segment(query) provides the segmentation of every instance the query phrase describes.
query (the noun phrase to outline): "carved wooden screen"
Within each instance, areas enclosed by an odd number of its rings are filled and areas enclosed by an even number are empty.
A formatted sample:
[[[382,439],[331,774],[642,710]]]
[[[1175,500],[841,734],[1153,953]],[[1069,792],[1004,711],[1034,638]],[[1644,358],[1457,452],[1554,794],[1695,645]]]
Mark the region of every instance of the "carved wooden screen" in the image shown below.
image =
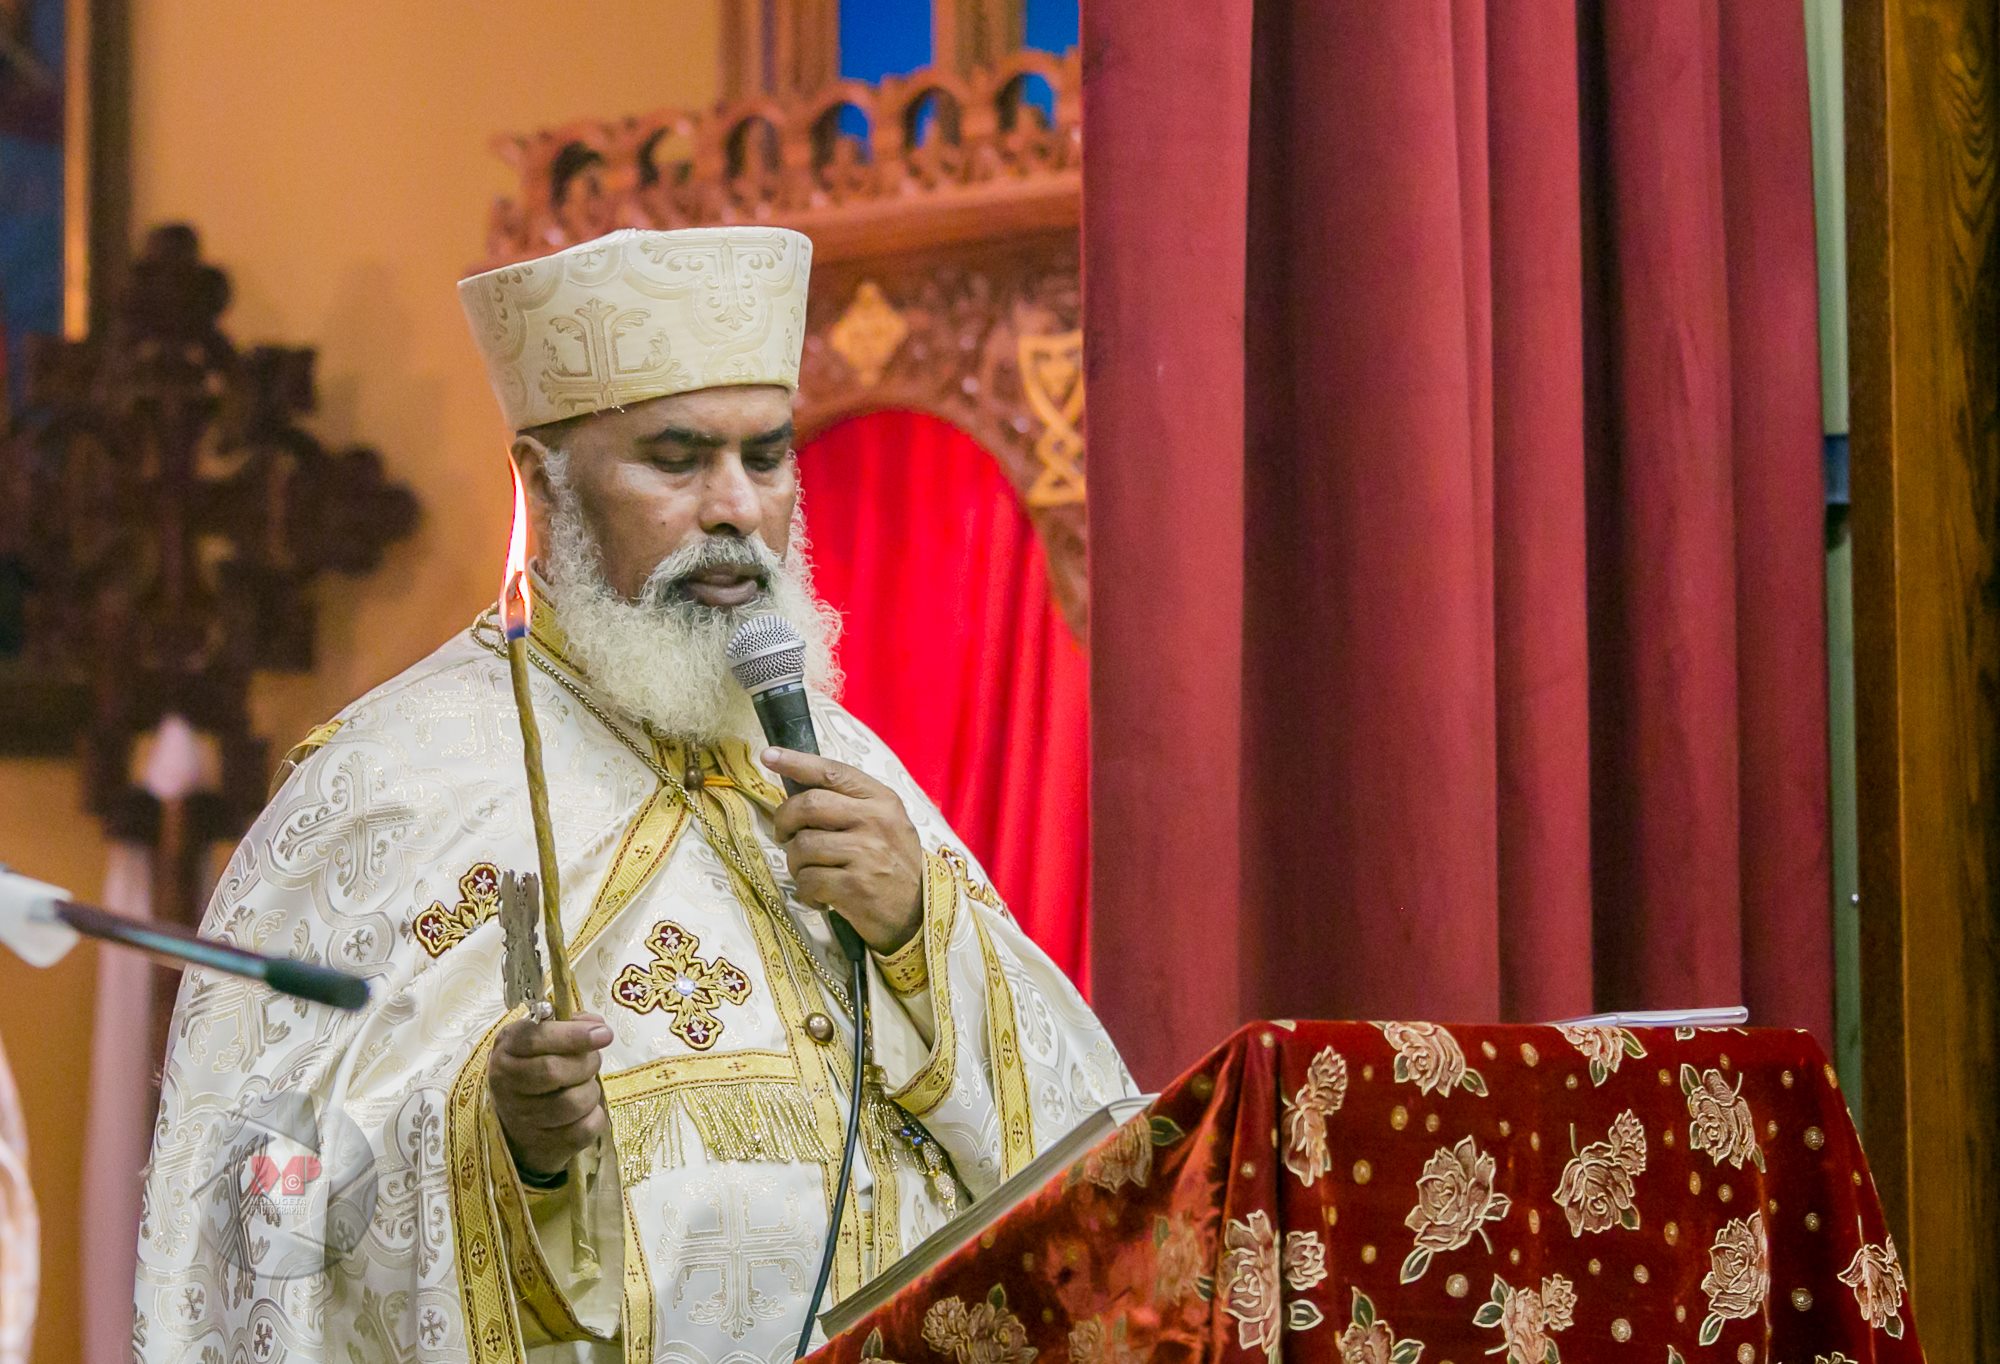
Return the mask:
[[[1047,551],[1054,594],[1080,638],[1085,624],[1084,409],[1078,239],[1081,178],[1080,65],[1077,58],[1023,50],[990,67],[965,73],[937,67],[875,86],[841,80],[804,95],[743,97],[706,114],[666,111],[635,118],[581,121],[496,142],[519,176],[518,192],[494,208],[488,239],[489,266],[547,253],[618,228],[769,222],[797,228],[815,239],[815,266],[798,415],[803,437],[862,412],[901,408],[930,413],[963,429],[996,457],[1025,504]]]

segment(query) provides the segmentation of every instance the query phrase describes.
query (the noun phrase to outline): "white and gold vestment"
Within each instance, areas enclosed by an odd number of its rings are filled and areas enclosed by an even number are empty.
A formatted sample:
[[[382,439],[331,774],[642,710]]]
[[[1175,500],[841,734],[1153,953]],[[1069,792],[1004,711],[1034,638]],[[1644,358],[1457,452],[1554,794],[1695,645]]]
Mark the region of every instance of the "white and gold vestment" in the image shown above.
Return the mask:
[[[688,752],[608,713],[564,660],[553,619],[536,614],[534,696],[546,745],[567,935],[585,1006],[615,1030],[602,1067],[613,1132],[594,1179],[542,1196],[520,1184],[486,1097],[485,1062],[503,1011],[498,875],[536,867],[509,679],[490,621],[475,626],[317,731],[225,870],[203,930],[254,949],[318,959],[372,979],[374,1001],[358,1015],[299,1004],[237,979],[190,971],[176,1011],[141,1227],[134,1341],[140,1361],[474,1361],[615,1359],[703,1364],[790,1359],[825,1232],[850,1086],[843,961],[821,914],[796,904],[771,816],[783,794],[737,742]],[[873,1060],[855,1188],[843,1221],[830,1301],[848,1293],[1131,1083],[1112,1044],[1074,988],[1014,924],[959,841],[881,741],[834,703],[815,702],[821,748],[893,787],[927,849],[923,930],[911,947],[872,969]],[[326,1158],[302,1163],[285,1154],[312,1139],[257,1145],[273,1110],[309,1112]],[[300,1257],[305,1224],[331,1249]],[[577,1253],[579,1226],[597,1251],[595,1273]]]

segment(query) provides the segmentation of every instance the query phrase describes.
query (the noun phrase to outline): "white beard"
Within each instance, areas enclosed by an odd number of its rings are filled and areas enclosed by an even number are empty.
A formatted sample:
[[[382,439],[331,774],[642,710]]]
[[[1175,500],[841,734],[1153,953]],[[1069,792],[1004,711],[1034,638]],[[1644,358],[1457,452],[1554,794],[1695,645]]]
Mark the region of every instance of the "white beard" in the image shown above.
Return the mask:
[[[807,686],[823,696],[837,696],[841,681],[832,653],[841,626],[838,613],[814,596],[802,510],[795,512],[787,554],[781,560],[762,540],[705,536],[677,550],[653,569],[635,601],[622,598],[604,578],[600,549],[571,487],[555,470],[550,542],[540,564],[573,660],[603,700],[668,737],[703,744],[733,738],[761,746],[763,733],[748,696],[729,670],[725,647],[736,630],[753,616],[777,613],[794,626],[805,643]],[[748,562],[752,556],[765,570],[768,586],[759,599],[739,608],[712,608],[688,599],[678,581],[706,561]]]

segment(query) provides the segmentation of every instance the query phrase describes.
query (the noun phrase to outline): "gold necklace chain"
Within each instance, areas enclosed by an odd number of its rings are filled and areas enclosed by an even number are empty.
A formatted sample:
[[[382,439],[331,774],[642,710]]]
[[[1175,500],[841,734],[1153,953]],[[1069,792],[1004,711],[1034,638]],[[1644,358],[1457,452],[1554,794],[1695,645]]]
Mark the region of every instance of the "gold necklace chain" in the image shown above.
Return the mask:
[[[780,903],[774,905],[733,840],[718,829],[683,782],[635,740],[575,682],[547,660],[530,639],[528,657],[533,664],[565,690],[615,738],[659,778],[674,798],[689,808],[711,848],[728,861],[764,911],[771,916],[806,961],[817,982],[851,1020],[855,1018],[854,1005],[847,990],[809,946],[787,909]],[[476,642],[503,658],[507,655],[505,641],[486,638],[487,631],[498,631],[488,614],[477,619],[471,632]]]

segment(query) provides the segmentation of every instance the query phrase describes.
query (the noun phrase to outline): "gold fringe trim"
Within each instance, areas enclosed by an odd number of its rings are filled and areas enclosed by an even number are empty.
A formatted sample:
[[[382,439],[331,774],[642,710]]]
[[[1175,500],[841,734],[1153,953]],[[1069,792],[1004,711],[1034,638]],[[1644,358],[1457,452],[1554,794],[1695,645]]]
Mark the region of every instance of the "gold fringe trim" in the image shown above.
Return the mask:
[[[682,1086],[612,1106],[612,1121],[621,1174],[629,1188],[660,1168],[676,1168],[685,1164],[683,1116],[693,1129],[708,1160],[830,1163],[835,1159],[818,1137],[810,1098],[791,1081],[751,1080]]]

